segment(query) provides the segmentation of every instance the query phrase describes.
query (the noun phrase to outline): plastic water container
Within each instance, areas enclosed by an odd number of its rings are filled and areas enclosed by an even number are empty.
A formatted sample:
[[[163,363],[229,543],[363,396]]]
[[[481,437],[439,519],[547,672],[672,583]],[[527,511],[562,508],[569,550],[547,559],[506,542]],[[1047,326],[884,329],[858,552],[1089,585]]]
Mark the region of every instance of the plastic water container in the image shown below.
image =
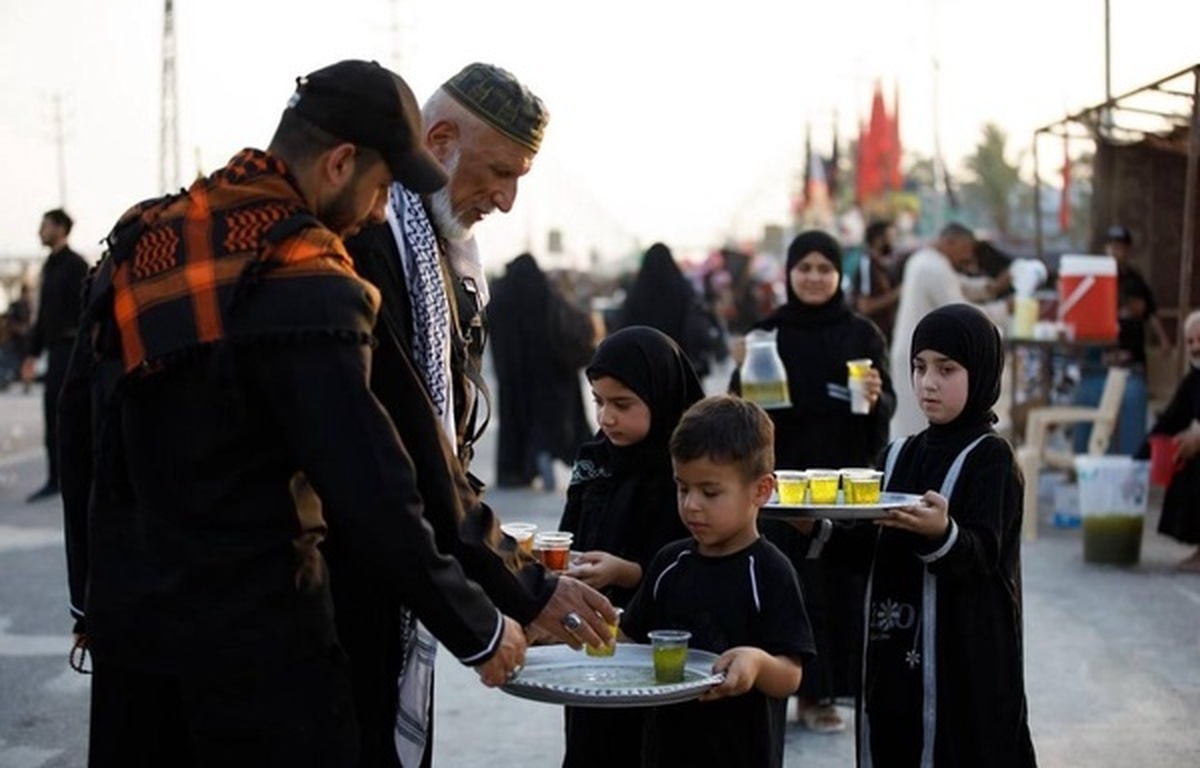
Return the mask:
[[[1080,515],[1078,487],[1076,484],[1061,483],[1055,486],[1053,492],[1053,505],[1052,524],[1057,528],[1076,529],[1082,527],[1082,519]]]
[[[1116,259],[1108,256],[1078,255],[1064,255],[1060,262],[1058,283],[1059,299],[1058,313],[1059,321],[1073,329],[1075,340],[1114,341],[1118,338],[1118,288]]]
[[[1140,557],[1141,542],[1149,488],[1149,461],[1134,461],[1131,456],[1077,456],[1074,460],[1078,481],[1080,510],[1082,521],[1084,553],[1084,562],[1128,565],[1137,563]]]

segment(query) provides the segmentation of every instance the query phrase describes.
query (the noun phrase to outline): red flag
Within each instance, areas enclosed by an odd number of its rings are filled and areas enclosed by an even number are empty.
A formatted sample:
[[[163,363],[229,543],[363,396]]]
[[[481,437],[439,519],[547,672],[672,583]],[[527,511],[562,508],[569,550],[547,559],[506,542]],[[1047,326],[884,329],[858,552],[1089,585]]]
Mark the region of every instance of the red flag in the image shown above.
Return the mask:
[[[1058,222],[1061,233],[1069,232],[1071,221],[1070,177],[1071,165],[1068,147],[1068,137],[1064,132],[1063,141],[1064,160],[1061,170],[1062,174],[1062,182]]]

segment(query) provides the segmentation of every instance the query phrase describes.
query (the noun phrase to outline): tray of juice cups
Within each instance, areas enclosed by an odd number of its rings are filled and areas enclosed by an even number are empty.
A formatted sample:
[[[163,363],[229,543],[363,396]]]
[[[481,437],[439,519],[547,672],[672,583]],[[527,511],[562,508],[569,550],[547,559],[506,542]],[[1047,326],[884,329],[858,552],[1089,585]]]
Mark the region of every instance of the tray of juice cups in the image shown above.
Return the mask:
[[[888,510],[920,503],[921,495],[881,491],[883,472],[867,468],[819,469],[803,470],[776,470],[777,494],[761,511],[764,516],[778,518],[876,519],[887,515]]]
[[[564,645],[532,646],[527,651],[523,668],[514,679],[502,686],[501,690],[521,698],[550,703],[603,708],[622,708],[665,705],[694,699],[724,680],[724,674],[711,672],[718,655],[689,647],[690,632],[678,630],[656,630],[649,633],[650,644],[618,643],[606,656],[602,650],[582,653]]]

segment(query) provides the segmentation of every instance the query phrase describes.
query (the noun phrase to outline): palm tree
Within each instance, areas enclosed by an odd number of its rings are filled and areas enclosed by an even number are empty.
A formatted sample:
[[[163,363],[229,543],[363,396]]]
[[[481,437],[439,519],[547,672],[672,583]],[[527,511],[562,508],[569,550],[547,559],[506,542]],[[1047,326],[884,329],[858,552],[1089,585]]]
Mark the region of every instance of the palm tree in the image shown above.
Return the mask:
[[[1018,165],[1007,160],[1005,156],[1007,137],[1004,131],[994,123],[988,123],[983,126],[981,140],[974,153],[964,158],[964,164],[971,177],[964,187],[964,193],[973,206],[985,213],[991,221],[998,235],[1005,240],[1011,235],[1011,212],[1014,198],[1021,184]]]

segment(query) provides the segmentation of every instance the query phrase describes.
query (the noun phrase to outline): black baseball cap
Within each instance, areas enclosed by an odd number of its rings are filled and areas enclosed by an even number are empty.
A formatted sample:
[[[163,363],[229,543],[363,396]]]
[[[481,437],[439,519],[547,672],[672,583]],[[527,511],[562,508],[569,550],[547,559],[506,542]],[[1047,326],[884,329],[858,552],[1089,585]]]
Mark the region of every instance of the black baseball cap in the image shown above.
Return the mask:
[[[417,102],[410,88],[400,76],[373,61],[344,60],[297,78],[297,88],[287,106],[304,119],[340,139],[378,151],[391,171],[394,179],[410,190],[422,194],[435,192],[449,181],[445,170],[423,144],[423,121]]]
[[[1130,230],[1124,226],[1120,225],[1114,225],[1109,227],[1106,233],[1106,241],[1111,242],[1120,242],[1128,245],[1132,245],[1133,239]]]

